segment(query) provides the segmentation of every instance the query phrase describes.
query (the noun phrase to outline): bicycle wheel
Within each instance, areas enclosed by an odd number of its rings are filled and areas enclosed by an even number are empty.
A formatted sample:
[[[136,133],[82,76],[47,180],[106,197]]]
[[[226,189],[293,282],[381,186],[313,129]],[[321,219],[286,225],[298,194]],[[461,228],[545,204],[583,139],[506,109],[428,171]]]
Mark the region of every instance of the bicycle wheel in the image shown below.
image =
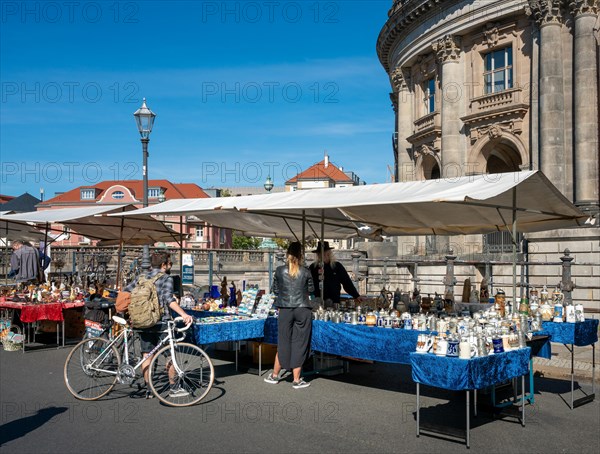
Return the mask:
[[[79,400],[96,400],[102,397],[112,390],[117,381],[118,370],[121,362],[119,354],[114,345],[109,348],[109,341],[102,338],[88,338],[78,343],[69,354],[64,364],[64,381],[70,393]]]
[[[212,386],[214,379],[214,369],[211,361],[207,354],[197,346],[187,343],[179,343],[174,346],[175,354],[173,359],[171,352],[171,347],[167,345],[158,351],[154,356],[150,365],[149,378],[151,389],[160,401],[170,406],[189,406],[197,403],[206,396]]]

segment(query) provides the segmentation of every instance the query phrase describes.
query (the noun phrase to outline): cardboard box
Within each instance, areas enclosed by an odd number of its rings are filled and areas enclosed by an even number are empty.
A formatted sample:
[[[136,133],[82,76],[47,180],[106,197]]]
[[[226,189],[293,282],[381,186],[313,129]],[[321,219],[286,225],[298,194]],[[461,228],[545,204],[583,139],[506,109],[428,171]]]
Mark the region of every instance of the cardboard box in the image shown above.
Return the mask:
[[[262,351],[261,357],[263,365],[268,364],[274,364],[275,358],[277,351],[277,346],[270,344],[266,344],[262,343]],[[259,346],[261,343],[257,342],[252,343],[253,362],[257,364],[259,363]]]

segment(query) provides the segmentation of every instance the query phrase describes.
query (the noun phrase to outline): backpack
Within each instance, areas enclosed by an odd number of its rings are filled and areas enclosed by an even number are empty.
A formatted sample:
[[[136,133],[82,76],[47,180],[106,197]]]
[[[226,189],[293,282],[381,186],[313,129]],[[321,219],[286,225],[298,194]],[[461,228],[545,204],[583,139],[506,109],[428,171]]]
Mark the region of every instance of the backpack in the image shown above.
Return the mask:
[[[136,286],[131,292],[130,301],[128,308],[129,318],[134,328],[142,329],[152,327],[161,320],[162,314],[162,309],[160,305],[156,289],[155,282],[165,274],[159,273],[150,279],[144,276],[139,276]]]

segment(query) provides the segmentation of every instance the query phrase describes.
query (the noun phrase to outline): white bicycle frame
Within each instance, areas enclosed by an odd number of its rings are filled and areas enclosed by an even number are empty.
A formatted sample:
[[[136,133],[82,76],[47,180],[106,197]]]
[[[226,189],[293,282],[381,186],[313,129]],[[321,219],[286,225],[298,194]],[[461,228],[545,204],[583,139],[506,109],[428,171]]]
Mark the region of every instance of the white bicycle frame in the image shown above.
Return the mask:
[[[122,338],[124,343],[123,352],[124,364],[129,365],[129,339],[134,330],[131,327],[127,326],[127,322],[122,318],[117,316],[113,316],[113,320],[124,327],[123,332],[109,342],[104,351],[89,364],[85,366],[88,369],[113,375],[118,375],[119,371],[100,369],[97,365],[102,363],[106,358],[114,345]],[[183,328],[174,328],[179,321],[183,321],[183,317],[178,317],[173,320],[167,321],[167,329],[162,332],[168,335],[163,339],[143,358],[134,366],[135,371],[146,361],[150,358],[169,341],[173,366],[179,377],[183,372],[177,364],[174,349],[177,343],[185,339],[185,334],[180,338],[175,338],[172,331],[183,332],[193,325],[191,324]]]

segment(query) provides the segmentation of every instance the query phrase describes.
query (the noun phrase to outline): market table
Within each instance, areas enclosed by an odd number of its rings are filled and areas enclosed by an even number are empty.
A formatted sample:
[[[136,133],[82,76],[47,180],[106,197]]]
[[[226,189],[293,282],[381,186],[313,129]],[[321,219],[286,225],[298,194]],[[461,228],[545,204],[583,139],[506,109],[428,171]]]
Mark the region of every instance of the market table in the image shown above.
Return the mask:
[[[586,319],[583,322],[571,323],[542,322],[542,330],[534,334],[550,335],[550,342],[562,343],[571,352],[571,401],[570,405],[571,409],[578,407],[595,399],[595,344],[598,340],[598,332],[599,320],[595,319]],[[574,399],[574,352],[575,346],[583,347],[592,345],[592,393],[578,399]]]
[[[45,320],[53,321],[62,324],[62,346],[65,347],[65,335],[64,310],[72,309],[85,306],[83,301],[63,302],[34,304],[28,303],[9,301],[2,301],[0,304],[0,309],[9,310],[16,310],[20,311],[20,319],[23,324],[29,326],[33,323]],[[60,333],[57,328],[57,345],[60,345]],[[25,346],[27,339],[24,339],[23,346],[23,352],[25,352]]]
[[[470,448],[470,390],[474,391],[476,409],[476,390],[492,386],[520,376],[522,381],[522,392],[525,393],[525,376],[529,371],[529,365],[531,349],[527,347],[522,349],[512,350],[507,352],[469,359],[463,359],[436,355],[428,353],[410,353],[410,363],[412,367],[412,377],[416,384],[417,409],[416,414],[416,433],[418,438],[421,432],[420,423],[420,385],[422,384],[454,391],[466,391],[466,445]],[[521,398],[522,411],[521,424],[525,426],[525,399]]]

